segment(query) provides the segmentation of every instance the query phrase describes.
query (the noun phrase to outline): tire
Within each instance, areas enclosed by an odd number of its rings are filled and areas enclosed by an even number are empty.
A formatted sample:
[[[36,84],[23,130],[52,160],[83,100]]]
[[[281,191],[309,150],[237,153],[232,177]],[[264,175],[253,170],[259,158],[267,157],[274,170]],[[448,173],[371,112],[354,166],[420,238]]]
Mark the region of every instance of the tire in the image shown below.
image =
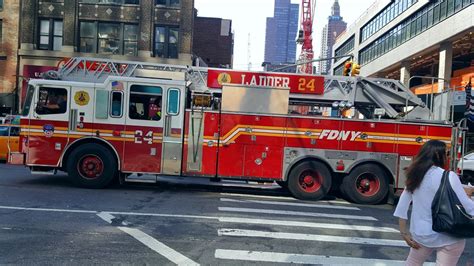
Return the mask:
[[[295,166],[290,172],[288,180],[288,188],[292,195],[296,198],[304,200],[319,200],[326,196],[331,187],[332,179],[331,173],[323,163],[315,161],[305,161]]]
[[[341,191],[347,199],[359,204],[369,204],[373,205],[381,203],[387,196],[389,188],[388,177],[385,171],[379,166],[375,164],[365,164],[356,167],[351,171],[349,175],[344,178],[341,187]]]
[[[117,162],[115,156],[106,148],[97,144],[85,144],[78,147],[71,152],[67,161],[67,172],[69,176],[76,185],[81,187],[98,189],[99,188],[104,188],[111,184],[113,180],[117,177],[118,169]]]

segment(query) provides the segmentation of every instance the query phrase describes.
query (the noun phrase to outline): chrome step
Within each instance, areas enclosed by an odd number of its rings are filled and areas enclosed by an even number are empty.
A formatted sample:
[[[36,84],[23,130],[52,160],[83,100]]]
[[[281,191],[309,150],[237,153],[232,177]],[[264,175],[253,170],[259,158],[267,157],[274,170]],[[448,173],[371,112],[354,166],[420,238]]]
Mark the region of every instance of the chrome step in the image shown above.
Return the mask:
[[[134,173],[134,174],[127,175],[124,179],[124,181],[128,182],[147,183],[156,183],[157,181],[157,175],[147,174],[138,174]]]

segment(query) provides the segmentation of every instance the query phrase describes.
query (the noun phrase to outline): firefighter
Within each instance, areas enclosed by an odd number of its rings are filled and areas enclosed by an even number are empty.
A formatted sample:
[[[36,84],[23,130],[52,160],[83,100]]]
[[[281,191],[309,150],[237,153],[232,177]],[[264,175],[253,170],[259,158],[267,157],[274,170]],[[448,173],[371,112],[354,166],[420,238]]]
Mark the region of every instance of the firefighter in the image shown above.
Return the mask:
[[[148,110],[148,116],[150,120],[154,120],[157,121],[161,120],[161,97],[154,97],[150,99],[150,102]]]

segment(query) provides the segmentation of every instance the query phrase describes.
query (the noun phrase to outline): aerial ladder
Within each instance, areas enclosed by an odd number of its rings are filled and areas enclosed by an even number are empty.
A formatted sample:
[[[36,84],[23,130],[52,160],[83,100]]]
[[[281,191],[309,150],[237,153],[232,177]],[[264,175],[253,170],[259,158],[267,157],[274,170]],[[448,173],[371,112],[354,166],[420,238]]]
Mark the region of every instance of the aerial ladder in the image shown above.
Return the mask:
[[[304,101],[330,106],[337,102],[341,105],[359,110],[366,118],[373,118],[374,109],[383,109],[385,117],[396,119],[418,119],[429,120],[431,110],[429,110],[421,99],[399,81],[390,79],[343,76],[322,76],[324,80],[324,93],[320,95],[290,94],[291,100]],[[43,78],[71,81],[102,83],[110,76],[154,78],[164,78],[166,73],[179,72],[183,74],[190,90],[193,95],[221,93],[220,89],[208,88],[207,83],[207,68],[179,65],[170,65],[147,62],[129,61],[95,58],[77,57],[69,59],[56,71],[50,71],[43,73]],[[234,70],[225,70],[230,72]]]

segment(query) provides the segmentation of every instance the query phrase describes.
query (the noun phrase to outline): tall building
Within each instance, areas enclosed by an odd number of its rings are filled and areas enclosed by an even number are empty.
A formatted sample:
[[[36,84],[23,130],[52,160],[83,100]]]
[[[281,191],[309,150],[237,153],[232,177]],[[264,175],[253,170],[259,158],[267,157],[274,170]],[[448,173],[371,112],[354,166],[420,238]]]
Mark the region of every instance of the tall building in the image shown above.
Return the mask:
[[[337,41],[334,47],[335,55],[341,55],[351,53],[361,66],[361,75],[366,76],[390,78],[399,80],[422,97],[426,98],[428,94],[437,93],[443,94],[447,88],[458,90],[464,87],[474,75],[474,10],[474,0],[377,0]],[[344,59],[336,61],[333,67],[333,73],[337,75],[342,74]],[[465,103],[461,99],[458,103],[459,114],[462,115]],[[445,112],[447,108],[437,108],[437,112]]]
[[[265,54],[264,62],[272,64],[294,63],[296,60],[296,41],[298,27],[299,9],[299,4],[291,4],[291,0],[275,0],[274,12],[274,16],[267,18],[266,25]]]
[[[385,77],[398,79],[411,87],[427,83],[431,84],[431,79],[420,80],[416,78],[409,83],[411,76],[426,76],[440,78],[447,81],[439,83],[439,90],[446,86],[457,87],[465,85],[469,77],[474,77],[474,15],[474,0],[377,0],[349,30],[339,37],[334,47],[334,51],[336,55],[352,53],[361,66],[361,74],[365,76]],[[342,73],[344,60],[337,60],[333,67],[334,74]]]
[[[17,85],[17,58],[18,42],[19,20],[19,15],[20,5],[18,0],[0,0],[0,108],[5,107],[15,109]]]
[[[332,57],[332,49],[337,37],[346,30],[347,24],[343,20],[340,14],[340,6],[337,0],[335,0],[331,9],[331,16],[328,17],[328,23],[324,27],[322,32],[321,45],[321,51],[320,58],[327,58]],[[327,74],[330,72],[332,59],[325,61],[321,61],[319,64],[319,70],[321,74]]]
[[[97,57],[124,60],[143,61],[170,64],[190,65],[192,61],[192,41],[194,17],[194,0],[46,0],[42,1],[34,0],[21,0],[21,18],[19,60],[19,74],[22,78],[23,86],[21,98],[26,94],[24,88],[27,79],[47,70],[55,69],[58,63],[65,58],[76,57]]]
[[[225,68],[232,68],[233,57],[234,37],[232,30],[232,21],[227,19],[204,17],[195,17],[194,23],[193,44],[193,54],[204,61],[205,65],[210,67]]]

